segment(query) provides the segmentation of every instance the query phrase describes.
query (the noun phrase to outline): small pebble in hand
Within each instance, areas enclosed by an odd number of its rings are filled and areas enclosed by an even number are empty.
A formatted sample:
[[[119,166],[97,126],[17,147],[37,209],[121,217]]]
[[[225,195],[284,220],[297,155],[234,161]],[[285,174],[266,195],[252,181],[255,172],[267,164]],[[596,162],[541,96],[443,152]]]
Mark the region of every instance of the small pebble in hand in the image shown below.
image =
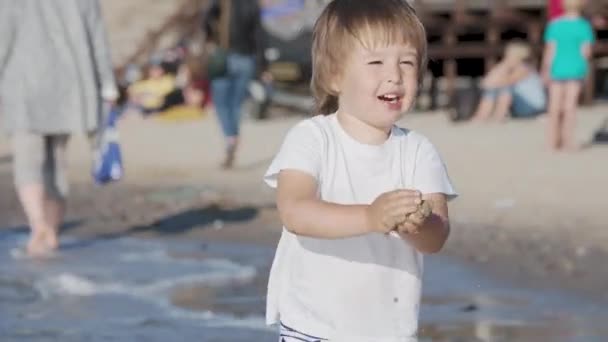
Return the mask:
[[[414,212],[419,215],[421,215],[425,220],[428,216],[429,217],[432,212],[432,208],[429,202],[424,200],[423,200],[419,207],[417,212]]]
[[[427,201],[423,200],[418,207],[417,211],[413,212],[406,216],[406,220],[407,220],[414,215],[418,216],[418,221],[423,221],[427,219],[431,214],[432,213],[432,209],[431,204]],[[411,232],[408,233],[412,234],[417,234],[418,232],[419,231],[415,231]],[[398,232],[399,228],[397,227],[394,231]]]

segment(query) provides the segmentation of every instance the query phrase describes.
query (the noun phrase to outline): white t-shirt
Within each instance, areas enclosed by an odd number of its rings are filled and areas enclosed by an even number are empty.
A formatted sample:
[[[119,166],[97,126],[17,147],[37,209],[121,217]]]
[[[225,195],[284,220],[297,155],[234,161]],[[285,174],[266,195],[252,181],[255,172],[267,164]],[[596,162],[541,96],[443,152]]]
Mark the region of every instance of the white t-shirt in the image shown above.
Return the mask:
[[[319,239],[294,235],[284,228],[270,273],[267,302],[267,324],[274,324],[279,321],[301,332],[335,341],[408,341],[417,335],[422,272],[422,255],[398,236],[375,233],[344,239]],[[339,204],[369,204],[382,193],[400,188],[416,189],[424,193],[444,193],[451,198],[456,195],[447,174],[445,166],[434,146],[423,135],[394,127],[389,138],[382,145],[366,145],[355,140],[342,129],[335,114],[326,116],[318,116],[302,121],[289,131],[280,150],[267,171],[264,179],[269,186],[276,187],[278,173],[285,168],[306,172],[317,179],[320,199]]]

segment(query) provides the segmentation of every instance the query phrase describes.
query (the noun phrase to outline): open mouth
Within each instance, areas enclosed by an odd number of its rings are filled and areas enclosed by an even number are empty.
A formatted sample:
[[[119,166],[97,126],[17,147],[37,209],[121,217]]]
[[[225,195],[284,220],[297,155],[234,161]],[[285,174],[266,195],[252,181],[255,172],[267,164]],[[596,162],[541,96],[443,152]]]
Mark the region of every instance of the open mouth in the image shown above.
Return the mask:
[[[385,94],[387,95],[382,95],[378,96],[378,99],[385,102],[389,103],[394,104],[398,103],[402,98],[402,96],[395,94]]]

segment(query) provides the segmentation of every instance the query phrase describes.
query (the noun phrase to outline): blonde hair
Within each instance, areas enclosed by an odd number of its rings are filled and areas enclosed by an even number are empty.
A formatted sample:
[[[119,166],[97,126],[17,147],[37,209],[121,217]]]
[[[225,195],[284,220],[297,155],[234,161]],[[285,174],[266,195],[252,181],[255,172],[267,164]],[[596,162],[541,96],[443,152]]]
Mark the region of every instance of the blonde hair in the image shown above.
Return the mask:
[[[506,59],[514,59],[520,61],[524,61],[531,57],[531,49],[529,45],[521,41],[514,41],[510,42],[506,45],[504,54]]]
[[[427,45],[425,29],[412,8],[406,0],[333,0],[326,7],[314,26],[312,48],[312,75],[311,88],[315,101],[315,113],[328,114],[338,110],[338,92],[333,86],[336,76],[341,74],[343,64],[355,42],[361,43],[365,48],[373,48],[377,46],[386,46],[397,43],[404,43],[412,45],[418,53],[418,78],[422,78],[423,71],[426,67],[427,53]]]
[[[585,5],[585,1],[583,0],[563,0],[562,3],[563,9],[566,11],[581,11]]]

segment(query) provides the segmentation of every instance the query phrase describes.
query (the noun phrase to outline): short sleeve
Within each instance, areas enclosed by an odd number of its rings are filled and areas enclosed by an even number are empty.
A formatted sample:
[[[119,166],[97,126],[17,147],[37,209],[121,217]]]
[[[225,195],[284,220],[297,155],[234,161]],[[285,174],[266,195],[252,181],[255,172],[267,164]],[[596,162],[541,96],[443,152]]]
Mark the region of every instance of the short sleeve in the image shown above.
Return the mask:
[[[546,27],[543,38],[545,42],[546,43],[550,42],[554,40],[555,40],[555,26],[553,22],[550,22]]]
[[[316,179],[319,179],[321,160],[321,156],[323,149],[323,142],[320,128],[309,119],[301,122],[292,128],[287,134],[278,153],[274,158],[264,176],[264,181],[271,187],[276,189],[278,177],[281,170],[289,169],[301,171],[311,175]]]
[[[595,39],[593,29],[591,25],[588,21],[585,21],[583,27],[583,42],[586,43],[593,43]]]
[[[456,198],[458,195],[454,188],[448,175],[447,169],[438,151],[431,142],[425,138],[420,142],[416,156],[416,164],[413,177],[413,184],[415,188],[424,194],[439,193],[445,194],[449,200]]]

